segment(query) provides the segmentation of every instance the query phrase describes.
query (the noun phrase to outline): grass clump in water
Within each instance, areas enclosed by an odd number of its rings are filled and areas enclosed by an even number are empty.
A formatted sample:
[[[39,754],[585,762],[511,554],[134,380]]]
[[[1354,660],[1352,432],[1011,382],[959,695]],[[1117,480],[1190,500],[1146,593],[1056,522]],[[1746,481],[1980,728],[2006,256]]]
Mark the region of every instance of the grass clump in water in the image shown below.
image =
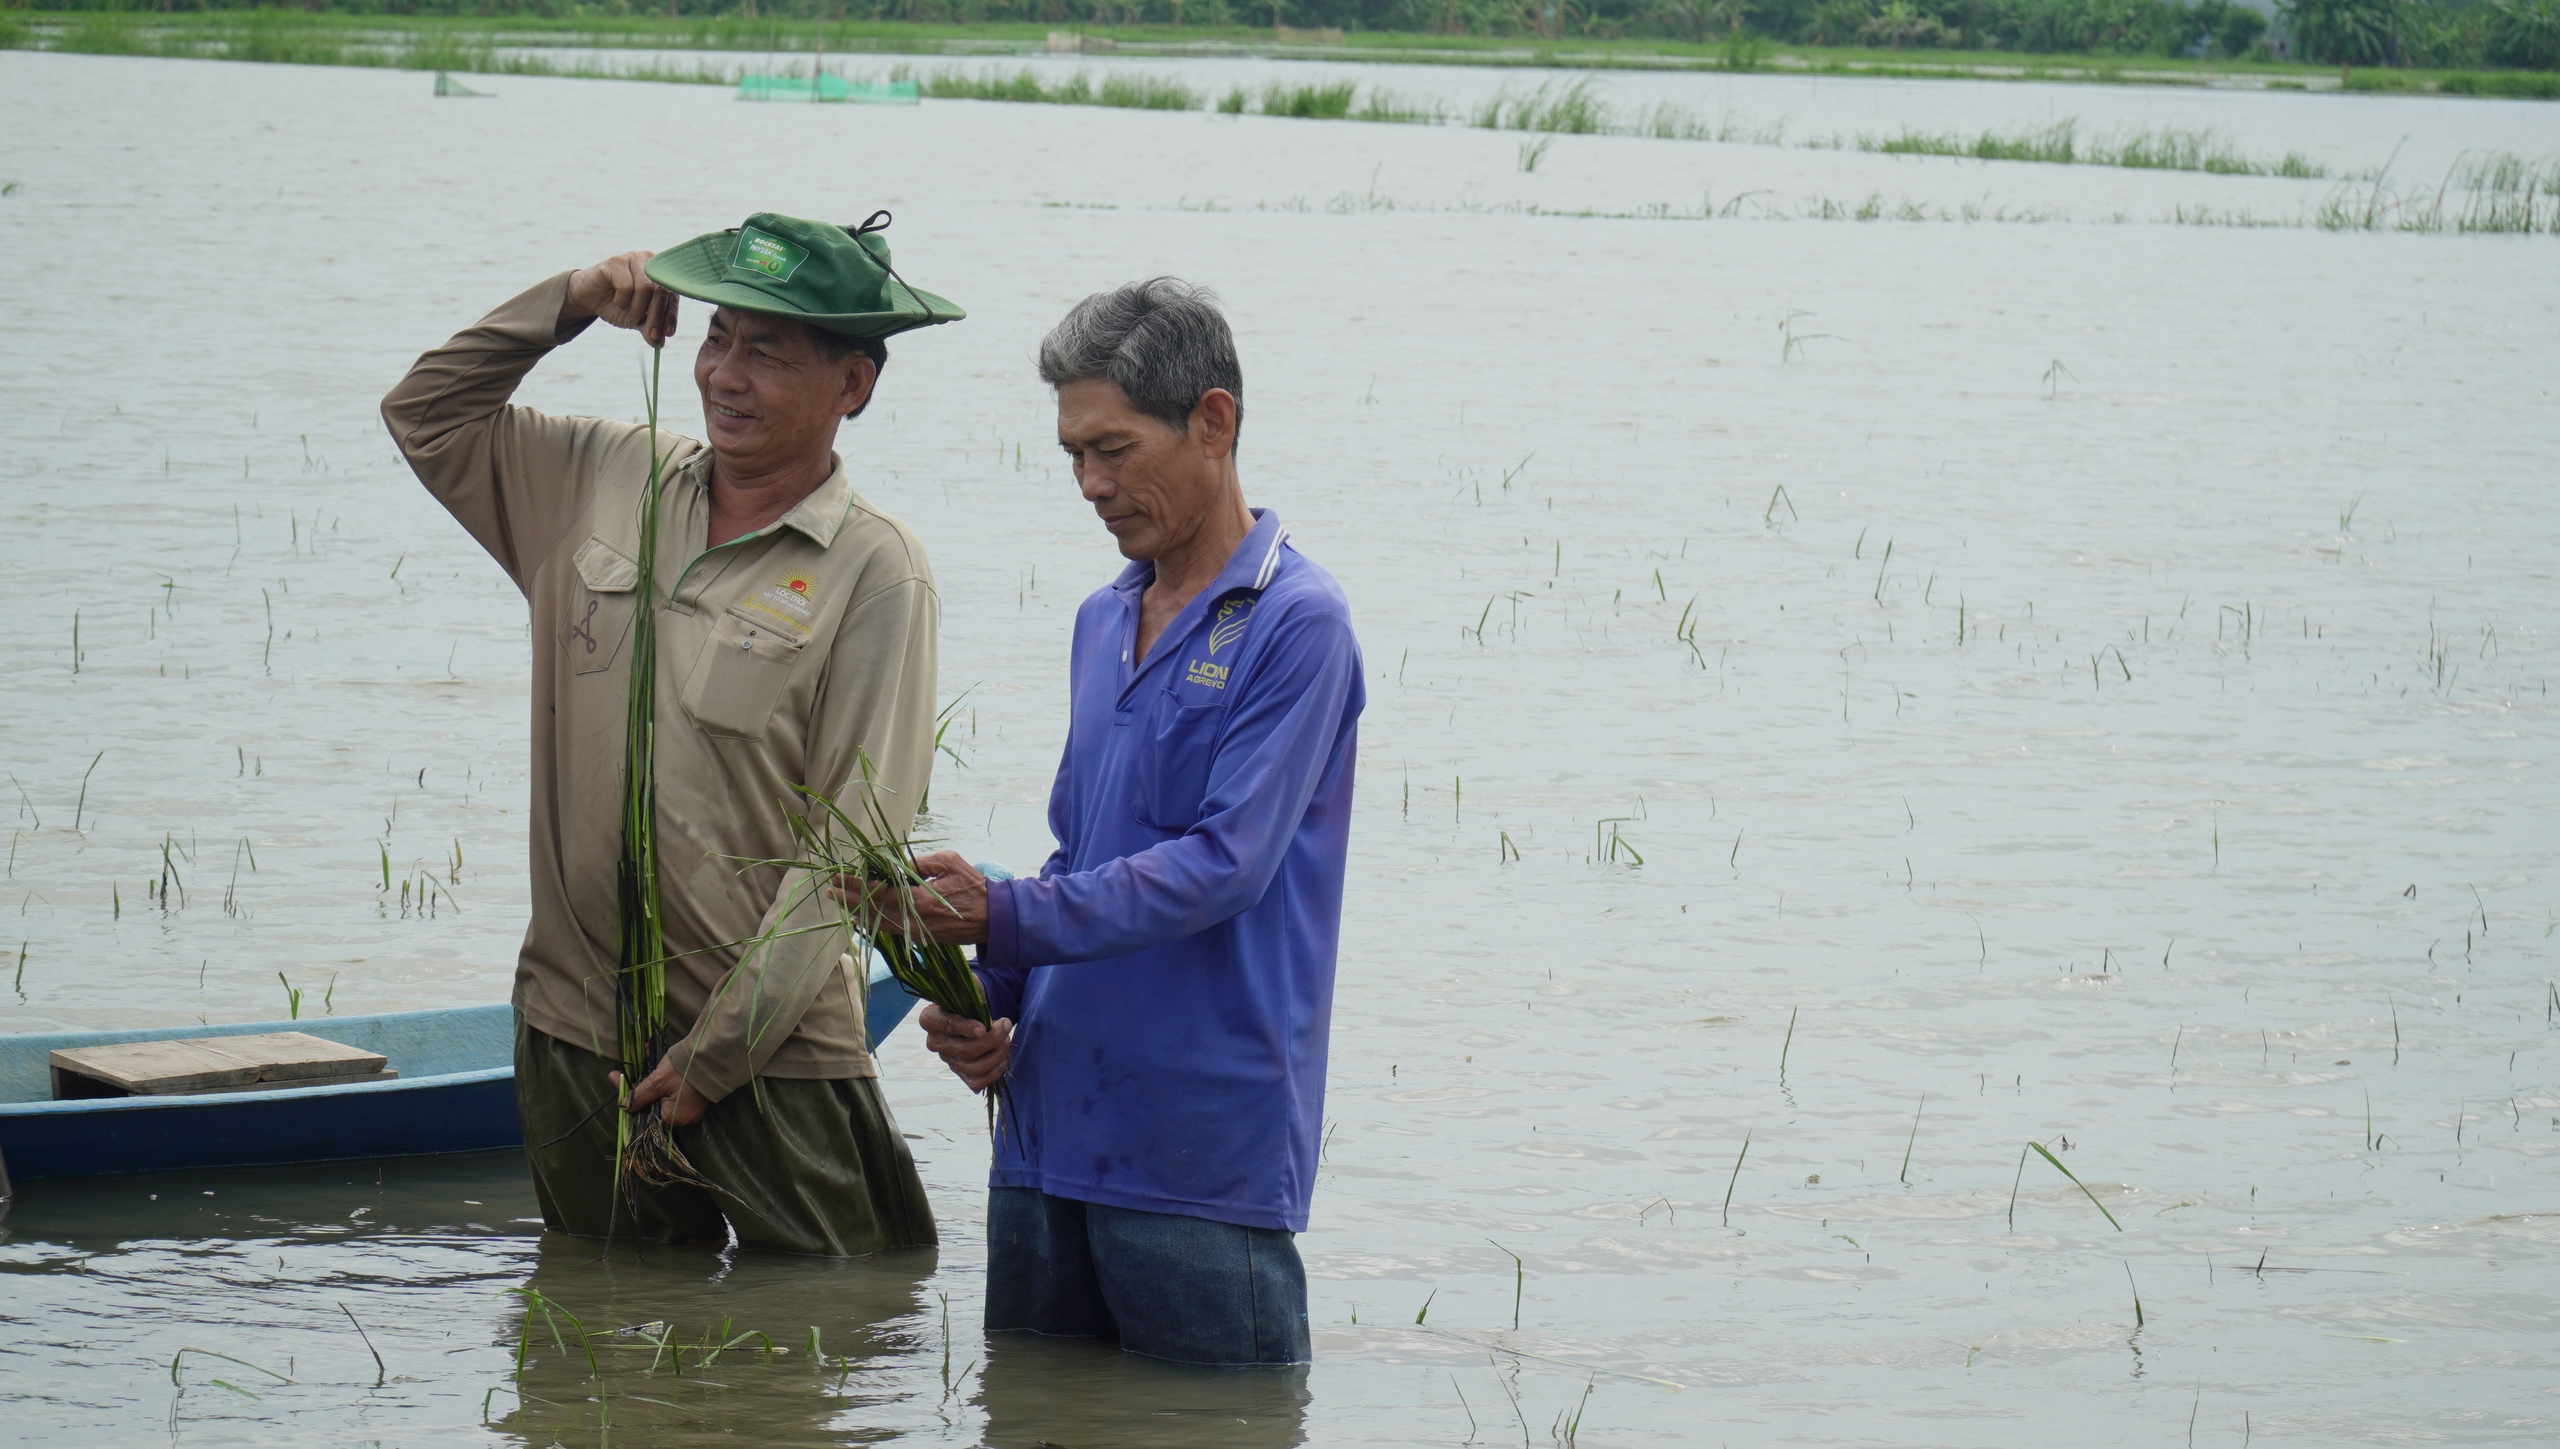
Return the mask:
[[[1609,130],[1607,106],[1594,95],[1595,82],[1587,76],[1558,90],[1546,82],[1527,92],[1514,92],[1506,86],[1476,109],[1472,124],[1483,129],[1534,131],[1573,134],[1595,134]]]
[[[1415,101],[1374,87],[1363,93],[1356,82],[1270,83],[1257,94],[1237,85],[1215,101],[1214,110],[1225,115],[1257,114],[1300,119],[1343,120],[1405,124],[1443,124],[1448,118],[1446,107],[1436,101]]]
[[[1201,109],[1202,94],[1168,77],[1114,73],[1106,75],[1096,95],[1096,104],[1118,108],[1187,111]]]
[[[2130,169],[2157,169],[2232,175],[2319,178],[2329,174],[2324,166],[2294,151],[2275,162],[2260,161],[2233,151],[2213,130],[2176,128],[2137,131],[2117,138],[2082,138],[2077,120],[2067,118],[2043,127],[2005,133],[1986,130],[1969,137],[1956,133],[1921,132],[1909,128],[1890,136],[1859,135],[1854,149],[1873,153],[1943,156],[1985,160],[2113,166]]]
[[[1265,115],[1324,120],[1338,120],[1350,117],[1357,87],[1353,81],[1292,84],[1274,83],[1266,87],[1260,99],[1260,112]]]
[[[2460,157],[2437,188],[2412,192],[2393,190],[2377,176],[2367,189],[2339,188],[2320,204],[2313,223],[2325,230],[2488,233],[2560,233],[2560,156],[2533,160],[2512,152],[2493,151]]]
[[[1114,72],[1103,76],[1099,83],[1082,70],[1055,83],[1045,81],[1037,71],[1027,67],[1009,75],[993,71],[971,72],[955,68],[940,70],[920,82],[923,95],[938,99],[963,99],[1041,104],[1086,105],[1133,109],[1188,111],[1202,108],[1203,94],[1166,76]]]
[[[1378,123],[1435,125],[1445,123],[1449,116],[1446,108],[1438,101],[1414,102],[1393,93],[1371,89],[1350,114],[1351,119]]]
[[[1769,146],[1783,145],[1788,122],[1783,118],[1773,122],[1746,122],[1729,111],[1713,121],[1687,108],[1664,101],[1637,115],[1629,133],[1659,139],[1706,141]]]

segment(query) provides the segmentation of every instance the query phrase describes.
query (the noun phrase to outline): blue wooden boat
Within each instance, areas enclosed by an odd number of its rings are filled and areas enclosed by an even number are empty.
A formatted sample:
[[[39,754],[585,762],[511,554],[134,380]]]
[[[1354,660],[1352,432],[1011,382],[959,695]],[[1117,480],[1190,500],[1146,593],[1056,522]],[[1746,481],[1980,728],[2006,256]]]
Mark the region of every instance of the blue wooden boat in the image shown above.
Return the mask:
[[[495,1005],[294,1021],[0,1036],[0,1206],[15,1180],[470,1152],[522,1145],[512,1072],[513,1008]],[[298,1089],[53,1100],[49,1055],[56,1050],[155,1040],[208,1038],[302,1030],[387,1057],[397,1079]],[[868,998],[870,1043],[874,1049],[916,1003],[875,956]]]

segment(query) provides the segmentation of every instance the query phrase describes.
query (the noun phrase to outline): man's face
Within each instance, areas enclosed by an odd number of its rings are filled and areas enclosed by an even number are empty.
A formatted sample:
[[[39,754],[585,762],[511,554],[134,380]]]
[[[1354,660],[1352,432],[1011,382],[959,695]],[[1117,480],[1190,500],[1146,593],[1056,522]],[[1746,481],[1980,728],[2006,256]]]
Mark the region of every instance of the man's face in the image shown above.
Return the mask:
[[[715,311],[693,367],[702,396],[708,440],[719,458],[750,470],[790,465],[830,446],[840,421],[867,401],[876,377],[876,366],[859,351],[831,363],[797,320],[724,308]]]
[[[1190,429],[1178,431],[1134,408],[1118,385],[1106,379],[1081,379],[1062,386],[1058,393],[1058,439],[1071,462],[1082,496],[1091,504],[1127,559],[1154,560],[1189,541],[1211,520],[1224,496],[1220,464],[1232,443],[1202,423],[1200,408],[1195,408]]]

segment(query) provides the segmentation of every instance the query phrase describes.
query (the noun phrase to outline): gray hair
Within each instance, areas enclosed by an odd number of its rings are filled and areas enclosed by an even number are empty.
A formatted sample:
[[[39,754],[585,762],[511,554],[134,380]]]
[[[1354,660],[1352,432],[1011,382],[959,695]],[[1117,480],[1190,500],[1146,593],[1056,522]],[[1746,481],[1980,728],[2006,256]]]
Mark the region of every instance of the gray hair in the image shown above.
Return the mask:
[[[1213,292],[1173,277],[1161,276],[1086,297],[1046,336],[1037,354],[1040,377],[1053,388],[1089,378],[1114,382],[1138,411],[1183,432],[1197,403],[1210,389],[1223,389],[1236,398],[1240,433],[1243,387],[1232,335]]]

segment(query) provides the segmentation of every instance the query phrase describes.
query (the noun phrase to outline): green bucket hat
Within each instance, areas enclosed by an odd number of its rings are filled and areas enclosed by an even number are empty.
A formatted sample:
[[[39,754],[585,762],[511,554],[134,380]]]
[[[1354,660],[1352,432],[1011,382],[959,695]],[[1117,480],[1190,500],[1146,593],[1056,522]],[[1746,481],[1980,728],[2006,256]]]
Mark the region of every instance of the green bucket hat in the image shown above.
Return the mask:
[[[854,228],[768,213],[752,214],[740,228],[702,235],[654,257],[645,270],[651,281],[681,296],[741,310],[792,317],[840,335],[871,340],[964,318],[965,310],[946,299],[908,285],[894,270],[884,232],[892,216],[884,209]]]

